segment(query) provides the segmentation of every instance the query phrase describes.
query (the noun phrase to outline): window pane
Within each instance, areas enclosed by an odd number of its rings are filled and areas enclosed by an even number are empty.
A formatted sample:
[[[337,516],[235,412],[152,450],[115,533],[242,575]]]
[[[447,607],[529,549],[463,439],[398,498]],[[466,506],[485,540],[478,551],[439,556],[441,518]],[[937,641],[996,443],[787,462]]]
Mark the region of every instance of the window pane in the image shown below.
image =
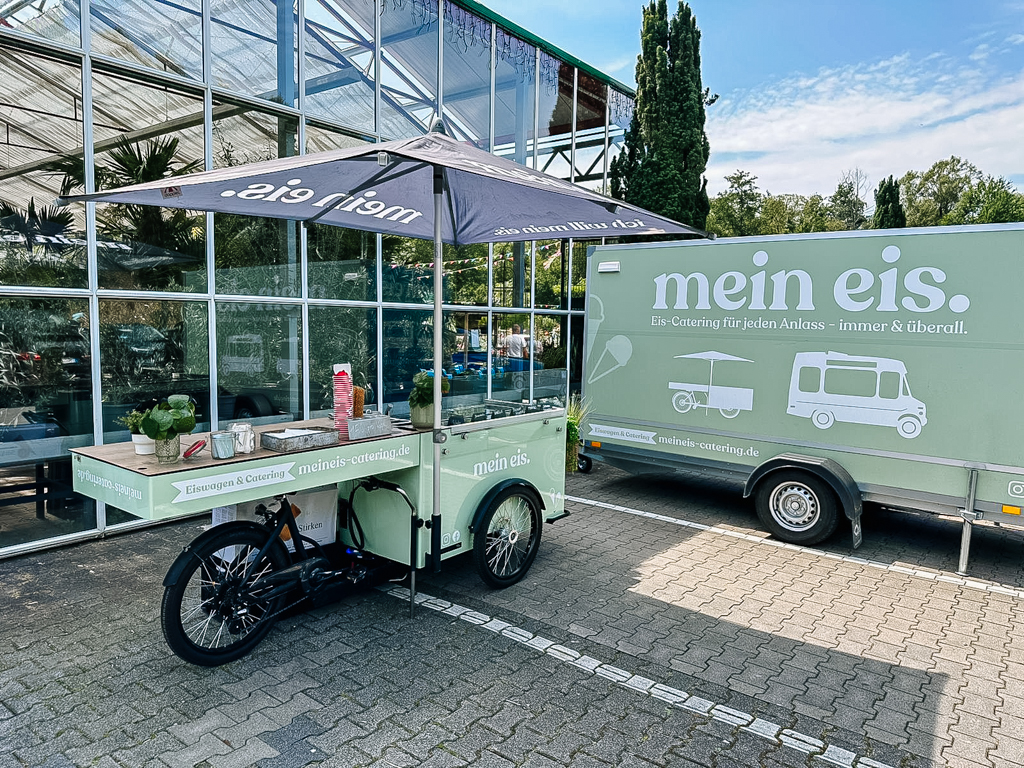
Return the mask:
[[[173,3],[156,0],[90,0],[92,47],[95,52],[134,63],[198,80],[202,80],[202,29],[201,0],[177,0]]]
[[[550,241],[538,241],[536,245],[537,258],[534,307],[546,309],[566,309],[568,297],[568,240],[552,240]]]
[[[431,241],[391,236],[384,236],[383,241],[382,266],[382,286],[383,300],[388,302],[429,304],[433,302],[433,275],[434,245]]]
[[[538,155],[536,167],[543,172],[568,180],[571,171],[570,160],[571,144],[574,67],[555,58],[542,51],[540,58],[540,89],[538,109],[539,116]]]
[[[498,28],[496,34],[495,134],[494,153],[521,164],[526,164],[528,153],[533,147],[528,141],[534,134],[536,69],[536,48]]]
[[[493,248],[494,260],[493,295],[493,305],[503,307],[529,307],[531,271],[533,247],[532,243],[512,242],[514,243],[496,243]]]
[[[471,142],[480,149],[489,151],[491,24],[453,3],[445,3],[444,58],[444,108],[446,123],[454,137]]]
[[[880,397],[888,399],[897,399],[900,395],[900,391],[902,380],[901,376],[898,372],[892,371],[884,371],[879,373],[878,392]]]
[[[444,301],[451,304],[487,306],[488,248],[487,243],[457,247],[446,245],[443,251],[445,295]]]
[[[798,386],[800,392],[809,393],[818,393],[821,388],[821,369],[816,367],[801,367],[799,371]]]
[[[87,286],[86,253],[84,235],[84,204],[57,207],[53,201],[61,192],[60,176],[51,170],[66,156],[78,159],[74,161],[81,166],[82,134],[81,78],[78,69],[56,61],[9,50],[0,50],[0,74],[7,93],[0,116],[0,284],[83,288]]]
[[[385,138],[395,139],[419,135],[429,129],[430,120],[436,113],[438,46],[438,4],[430,0],[384,0],[381,13],[382,57],[381,88],[382,94],[380,134]]]
[[[622,151],[625,139],[625,133],[632,120],[635,107],[634,100],[629,96],[610,87],[609,92],[609,141],[608,164]]]
[[[375,309],[348,309],[336,307],[311,306],[309,310],[310,327],[316,330],[310,338],[311,415],[325,415],[333,406],[332,376],[334,364],[348,363],[352,365],[353,384],[365,390],[364,405],[377,405],[377,386],[376,377],[377,359],[376,348],[377,326]]]
[[[317,224],[307,226],[308,292],[311,299],[337,299],[355,301],[376,301],[376,235],[372,233]]]
[[[233,0],[211,0],[212,81],[214,86],[235,92],[293,106],[296,102],[297,19],[292,3],[280,0],[276,3],[240,2]]]
[[[221,423],[233,419],[244,419],[255,423],[299,419],[303,413],[301,352],[302,348],[301,308],[293,305],[217,302],[217,325],[219,380],[222,394],[236,397],[232,410],[222,409]]]
[[[204,152],[202,99],[195,95],[97,72],[93,78],[96,189],[105,189],[171,177],[203,169]],[[99,239],[110,244],[98,249],[100,288],[200,291],[206,291],[205,216],[190,211],[142,206],[101,204],[96,207]],[[72,184],[83,176],[80,159],[66,170],[65,181]]]
[[[228,214],[214,214],[215,263],[216,267],[215,284],[217,293],[257,296],[298,296],[300,292],[298,225],[293,221]],[[298,154],[297,121],[290,116],[269,114],[225,101],[216,104],[214,110],[214,163],[216,167],[229,167]]]
[[[201,302],[104,300],[100,304],[100,350],[103,408],[103,428],[107,442],[127,440],[130,435],[116,419],[149,400],[164,398],[171,394],[187,394],[196,401],[197,430],[209,429],[210,393],[208,325],[206,304]]]
[[[432,312],[425,310],[383,310],[383,350],[384,402],[394,404],[394,415],[408,417],[408,399],[412,385],[413,374],[432,367],[433,347]]]
[[[595,78],[580,71],[578,74],[574,173],[573,182],[597,191],[603,191],[604,179],[604,154],[605,128],[607,105],[607,86]]]
[[[50,0],[50,2],[36,3],[21,2],[5,5],[11,10],[3,10],[2,22],[20,33],[33,35],[76,47],[80,45],[80,0]]]
[[[366,141],[306,122],[306,153],[309,154],[337,149],[348,148],[365,145]]]
[[[374,0],[307,0],[305,14],[306,56],[305,86],[306,90],[305,110],[369,134],[375,132],[374,117],[375,80],[374,43]]]

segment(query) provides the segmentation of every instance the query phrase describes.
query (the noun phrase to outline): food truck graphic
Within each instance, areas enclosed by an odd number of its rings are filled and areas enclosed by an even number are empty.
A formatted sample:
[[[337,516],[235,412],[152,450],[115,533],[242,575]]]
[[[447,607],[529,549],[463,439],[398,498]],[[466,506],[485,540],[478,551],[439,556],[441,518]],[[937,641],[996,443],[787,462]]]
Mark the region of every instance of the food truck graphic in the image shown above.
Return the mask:
[[[828,429],[837,421],[841,422],[895,427],[899,435],[908,438],[916,438],[927,421],[925,404],[911,395],[904,363],[895,359],[850,355],[831,352],[802,352],[795,355],[789,392],[788,414],[807,418],[819,429]]]
[[[966,571],[972,522],[981,519],[1020,525],[1024,498],[1024,400],[1018,389],[1024,377],[1024,344],[1018,317],[1024,283],[1024,223],[827,233],[595,246],[588,254],[586,333],[582,390],[591,410],[583,426],[584,460],[650,474],[682,469],[739,481],[765,527],[779,540],[813,545],[826,540],[848,517],[855,547],[860,544],[863,509],[914,510],[959,517],[963,522],[960,571]]]

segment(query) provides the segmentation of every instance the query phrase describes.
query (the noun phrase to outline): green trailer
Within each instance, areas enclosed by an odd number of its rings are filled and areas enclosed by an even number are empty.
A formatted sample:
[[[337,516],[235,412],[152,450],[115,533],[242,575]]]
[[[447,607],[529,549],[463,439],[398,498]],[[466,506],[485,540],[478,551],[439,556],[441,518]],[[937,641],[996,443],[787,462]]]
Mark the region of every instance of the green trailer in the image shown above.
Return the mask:
[[[959,571],[966,572],[972,523],[981,519],[1019,524],[1024,500],[1024,400],[1020,395],[1024,357],[1018,301],[1024,293],[1024,224],[832,233],[595,247],[589,252],[584,391],[592,410],[583,431],[586,456],[642,474],[674,466],[742,480],[763,524],[774,536],[791,543],[816,544],[833,534],[843,513],[851,521],[855,547],[860,545],[862,502],[956,516],[964,521]]]

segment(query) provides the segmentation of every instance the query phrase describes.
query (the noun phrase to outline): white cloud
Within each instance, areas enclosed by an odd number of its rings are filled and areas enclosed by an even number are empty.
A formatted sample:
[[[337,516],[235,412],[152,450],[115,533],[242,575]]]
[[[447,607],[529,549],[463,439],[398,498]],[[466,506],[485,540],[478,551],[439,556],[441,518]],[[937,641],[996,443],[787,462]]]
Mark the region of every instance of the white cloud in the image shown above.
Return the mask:
[[[971,162],[988,174],[1011,177],[1024,175],[1024,144],[1019,140],[1024,122],[1024,70],[998,79],[982,68],[983,62],[963,66],[935,54],[917,62],[903,56],[876,63],[822,71],[811,77],[793,78],[768,85],[757,93],[729,95],[709,110],[707,127],[712,153],[707,173],[710,193],[725,189],[724,175],[740,168],[757,176],[759,188],[775,193],[830,194],[844,169],[862,168],[875,186],[882,177],[926,169],[939,160],[954,154]]]

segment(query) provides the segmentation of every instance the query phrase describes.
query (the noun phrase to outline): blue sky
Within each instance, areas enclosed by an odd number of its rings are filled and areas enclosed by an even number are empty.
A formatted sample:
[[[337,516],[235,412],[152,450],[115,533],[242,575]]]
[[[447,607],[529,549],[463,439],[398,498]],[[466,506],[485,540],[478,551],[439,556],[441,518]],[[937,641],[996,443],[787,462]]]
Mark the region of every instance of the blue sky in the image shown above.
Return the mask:
[[[707,175],[712,194],[725,188],[724,175],[741,168],[757,176],[760,189],[774,193],[831,194],[843,173],[860,168],[872,190],[883,177],[928,169],[935,161],[957,154],[987,174],[1006,177],[1024,191],[1024,0],[862,0],[855,2],[823,0],[691,0],[701,34],[703,83],[721,97],[708,111],[707,131],[712,149]],[[482,0],[487,7],[627,85],[633,86],[643,1],[632,0]],[[678,4],[669,0],[670,15]]]

